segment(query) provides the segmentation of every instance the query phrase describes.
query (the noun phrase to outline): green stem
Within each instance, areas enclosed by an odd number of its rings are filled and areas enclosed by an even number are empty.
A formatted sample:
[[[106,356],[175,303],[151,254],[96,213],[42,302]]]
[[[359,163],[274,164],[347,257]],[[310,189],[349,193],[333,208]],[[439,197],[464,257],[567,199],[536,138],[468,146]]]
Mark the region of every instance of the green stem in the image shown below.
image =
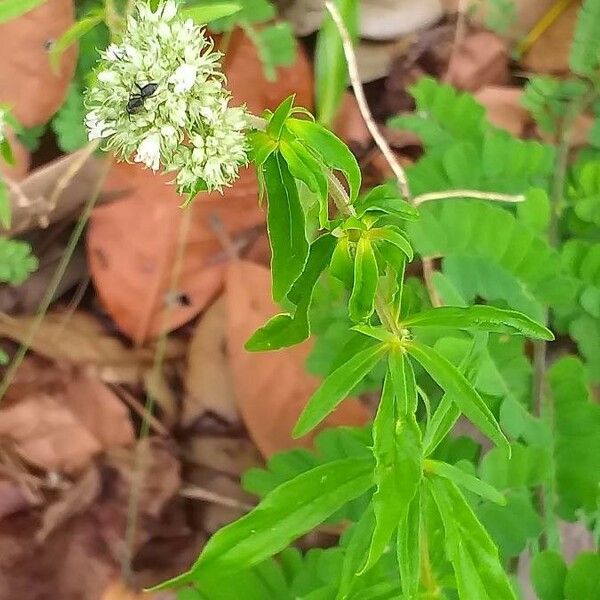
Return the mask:
[[[40,327],[69,264],[99,195],[106,175],[110,166],[110,161],[106,161],[105,167],[84,207],[83,211],[74,228],[68,243],[41,302],[35,317],[24,340],[20,345],[0,384],[0,401],[2,400],[7,390],[13,381],[17,371],[22,363],[30,346]]]

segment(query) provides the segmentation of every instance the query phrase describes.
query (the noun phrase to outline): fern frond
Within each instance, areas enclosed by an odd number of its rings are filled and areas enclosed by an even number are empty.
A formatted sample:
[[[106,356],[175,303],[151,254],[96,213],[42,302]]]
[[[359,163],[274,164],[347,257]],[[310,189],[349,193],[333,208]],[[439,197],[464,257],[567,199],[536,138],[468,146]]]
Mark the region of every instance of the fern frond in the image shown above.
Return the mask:
[[[584,0],[579,12],[570,55],[570,66],[572,71],[580,75],[590,77],[594,75],[600,66],[600,2],[597,0]]]
[[[535,230],[519,222],[510,212],[499,207],[477,201],[458,200],[427,203],[420,208],[420,220],[408,225],[407,230],[413,247],[422,256],[461,257],[468,256],[472,259],[480,259],[477,268],[485,269],[486,263],[493,266],[497,273],[502,272],[507,281],[512,281],[512,287],[522,289],[522,297],[531,302],[554,304],[563,304],[572,300],[575,291],[572,281],[562,273],[559,255]],[[527,307],[520,305],[521,310]]]
[[[14,285],[18,285],[24,282],[29,276],[33,272],[37,269],[38,263],[37,258],[31,254],[31,246],[26,242],[4,238],[0,238],[0,281]]]

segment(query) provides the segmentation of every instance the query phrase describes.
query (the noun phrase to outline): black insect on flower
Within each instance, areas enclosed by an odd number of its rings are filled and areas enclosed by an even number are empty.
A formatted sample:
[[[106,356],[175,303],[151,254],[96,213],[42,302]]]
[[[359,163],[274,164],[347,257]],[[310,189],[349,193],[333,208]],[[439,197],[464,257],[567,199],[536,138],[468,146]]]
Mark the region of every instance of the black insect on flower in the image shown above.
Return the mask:
[[[135,114],[140,111],[144,104],[145,100],[153,95],[156,91],[158,87],[158,83],[150,82],[141,87],[138,83],[134,83],[140,92],[138,93],[131,94],[126,107],[128,114]]]

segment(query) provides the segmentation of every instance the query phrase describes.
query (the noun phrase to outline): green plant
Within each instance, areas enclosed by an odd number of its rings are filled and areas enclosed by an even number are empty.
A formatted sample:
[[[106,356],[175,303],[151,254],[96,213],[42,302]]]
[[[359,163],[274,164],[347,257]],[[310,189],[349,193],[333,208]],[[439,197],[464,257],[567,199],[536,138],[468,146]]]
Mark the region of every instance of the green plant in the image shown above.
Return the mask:
[[[600,358],[598,297],[597,154],[583,154],[568,171],[568,133],[576,115],[597,100],[598,38],[589,33],[600,29],[592,0],[583,5],[572,57],[573,83],[545,80],[532,83],[525,100],[542,127],[555,135],[555,145],[519,140],[487,123],[483,108],[472,97],[425,78],[412,89],[418,112],[394,119],[391,125],[415,131],[422,139],[426,153],[408,169],[401,195],[393,184],[362,192],[360,166],[346,145],[290,98],[260,117],[244,113],[232,131],[220,132],[213,118],[214,103],[227,112],[229,98],[210,50],[203,57],[211,67],[163,84],[145,112],[122,115],[135,74],[125,63],[118,66],[116,97],[108,93],[109,76],[99,77],[87,98],[95,116],[86,120],[90,132],[129,161],[132,156],[156,170],[160,165],[187,175],[178,187],[192,199],[200,191],[230,184],[246,157],[242,143],[235,154],[209,152],[218,136],[247,136],[247,149],[267,198],[267,224],[272,253],[272,294],[286,310],[270,319],[246,342],[248,351],[272,351],[297,344],[309,337],[323,279],[337,279],[337,297],[344,301],[336,335],[346,339],[339,354],[322,362],[329,371],[295,425],[296,437],[310,432],[369,376],[371,387],[383,378],[381,397],[373,424],[361,430],[338,429],[319,435],[316,454],[298,450],[273,457],[266,470],[249,472],[244,485],[263,498],[252,511],[214,534],[190,571],[158,587],[179,587],[179,599],[278,598],[331,599],[514,599],[519,586],[509,565],[527,547],[536,553],[531,577],[541,599],[597,599],[597,554],[582,554],[568,570],[559,554],[558,519],[579,519],[593,529],[598,519],[600,463],[598,448],[600,408],[592,402],[586,383],[596,372],[593,361]],[[138,16],[148,41],[125,30],[126,42],[148,43],[156,26],[167,39],[179,26],[173,3],[140,7]],[[348,523],[338,547],[301,554],[289,544],[323,522]],[[548,327],[571,334],[586,360],[564,356],[548,370],[547,343],[555,337]],[[430,299],[423,298],[424,286],[404,274],[416,255],[426,264],[441,258],[439,270],[425,272]],[[185,49],[173,44],[153,50],[164,64],[186,65]],[[462,417],[497,447],[451,434]],[[184,121],[176,122],[168,107],[175,97],[187,102]],[[117,44],[101,56],[104,74],[124,49]],[[208,19],[210,6],[193,8],[196,20]],[[313,206],[300,200],[299,187],[312,196]],[[177,164],[177,152],[188,152],[184,165]],[[150,67],[138,66],[151,82]]]

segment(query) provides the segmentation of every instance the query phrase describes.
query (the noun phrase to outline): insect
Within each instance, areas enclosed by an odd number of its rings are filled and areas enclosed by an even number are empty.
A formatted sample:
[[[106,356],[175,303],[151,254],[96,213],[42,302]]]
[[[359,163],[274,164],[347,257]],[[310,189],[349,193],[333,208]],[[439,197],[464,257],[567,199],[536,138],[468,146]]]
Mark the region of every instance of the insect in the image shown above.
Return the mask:
[[[127,103],[126,110],[129,115],[135,114],[140,111],[144,104],[145,100],[154,94],[158,87],[158,83],[151,82],[141,86],[135,82],[135,84],[139,91],[139,93],[132,93]]]

